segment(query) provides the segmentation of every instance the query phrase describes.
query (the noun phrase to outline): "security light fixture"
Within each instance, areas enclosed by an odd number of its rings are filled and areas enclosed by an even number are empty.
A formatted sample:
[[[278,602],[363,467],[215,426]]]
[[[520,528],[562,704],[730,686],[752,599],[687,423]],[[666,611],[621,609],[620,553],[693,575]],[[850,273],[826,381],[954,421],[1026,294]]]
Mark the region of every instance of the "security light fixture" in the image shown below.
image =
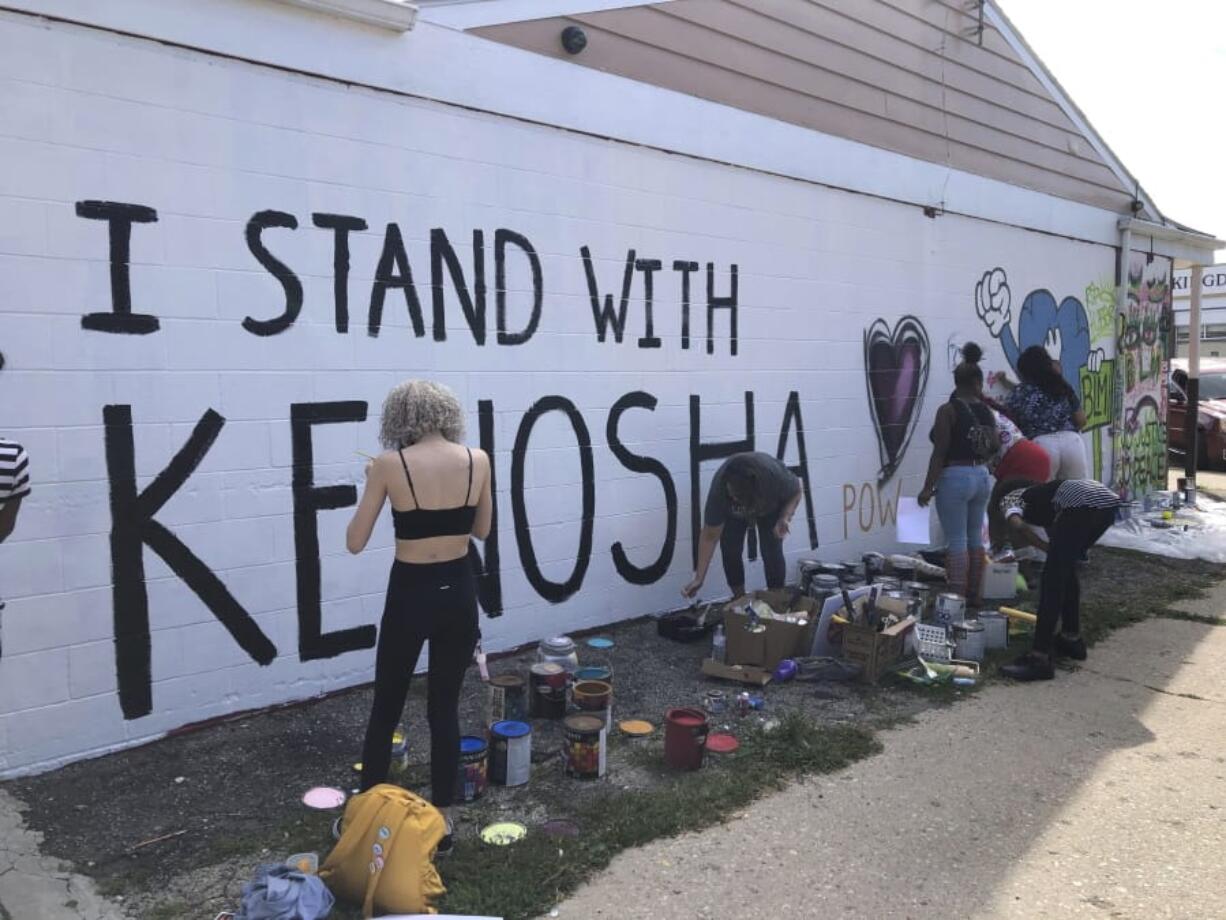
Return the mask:
[[[571,55],[577,55],[586,48],[588,41],[587,37],[583,29],[577,26],[572,25],[565,28],[561,34],[561,42],[564,49]]]

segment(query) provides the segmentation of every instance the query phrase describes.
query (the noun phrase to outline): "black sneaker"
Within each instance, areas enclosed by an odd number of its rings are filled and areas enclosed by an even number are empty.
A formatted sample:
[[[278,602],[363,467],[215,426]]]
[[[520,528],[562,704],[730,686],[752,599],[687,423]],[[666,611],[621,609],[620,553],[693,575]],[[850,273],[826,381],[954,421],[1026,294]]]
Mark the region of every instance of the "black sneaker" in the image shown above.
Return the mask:
[[[1085,642],[1080,638],[1068,638],[1058,634],[1054,639],[1053,646],[1056,656],[1084,662],[1087,658],[1087,648]]]
[[[1053,679],[1055,670],[1050,658],[1031,652],[1020,657],[1013,662],[1000,668],[1000,674],[1020,682],[1028,682]]]

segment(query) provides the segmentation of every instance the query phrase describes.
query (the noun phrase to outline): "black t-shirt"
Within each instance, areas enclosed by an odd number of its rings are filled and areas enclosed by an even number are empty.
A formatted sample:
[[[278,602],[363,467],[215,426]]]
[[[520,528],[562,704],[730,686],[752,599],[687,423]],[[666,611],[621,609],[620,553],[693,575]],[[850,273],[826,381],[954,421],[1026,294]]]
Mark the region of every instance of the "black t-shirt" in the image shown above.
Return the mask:
[[[707,498],[704,513],[705,526],[722,527],[730,516],[744,519],[764,517],[775,512],[796,495],[800,488],[800,480],[783,463],[772,456],[761,452],[750,452],[736,455],[724,462],[713,477]],[[756,475],[759,491],[752,508],[737,508],[727,493],[726,474],[729,467],[734,461],[747,465]]]

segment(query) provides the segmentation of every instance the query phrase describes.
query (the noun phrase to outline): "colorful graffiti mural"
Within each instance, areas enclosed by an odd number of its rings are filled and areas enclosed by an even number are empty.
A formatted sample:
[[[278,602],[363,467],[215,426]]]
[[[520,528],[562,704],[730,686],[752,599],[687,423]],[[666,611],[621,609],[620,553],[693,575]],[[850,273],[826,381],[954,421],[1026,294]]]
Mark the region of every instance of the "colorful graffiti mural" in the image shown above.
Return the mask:
[[[869,407],[878,441],[881,466],[877,482],[882,485],[891,478],[901,462],[918,421],[920,404],[923,398],[930,369],[931,353],[929,338],[922,322],[914,316],[904,316],[891,328],[884,319],[876,319],[864,333],[865,370]]]
[[[1116,459],[1112,487],[1124,498],[1136,500],[1153,490],[1166,488],[1167,452],[1167,377],[1171,352],[1172,324],[1171,260],[1135,252],[1130,254],[1127,269],[1127,310],[1116,318]]]

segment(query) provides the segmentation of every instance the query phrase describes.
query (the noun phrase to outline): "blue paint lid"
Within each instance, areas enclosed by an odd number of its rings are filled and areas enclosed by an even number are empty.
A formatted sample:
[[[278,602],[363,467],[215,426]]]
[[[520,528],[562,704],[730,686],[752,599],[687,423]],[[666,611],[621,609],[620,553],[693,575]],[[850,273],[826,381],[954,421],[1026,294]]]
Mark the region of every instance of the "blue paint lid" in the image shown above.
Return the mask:
[[[479,752],[483,750],[487,747],[486,741],[480,737],[472,736],[463,736],[460,740],[460,749],[462,754],[470,754]]]
[[[494,723],[491,727],[491,731],[496,734],[508,738],[515,738],[522,737],[531,733],[531,727],[526,723],[518,721],[501,721]]]

